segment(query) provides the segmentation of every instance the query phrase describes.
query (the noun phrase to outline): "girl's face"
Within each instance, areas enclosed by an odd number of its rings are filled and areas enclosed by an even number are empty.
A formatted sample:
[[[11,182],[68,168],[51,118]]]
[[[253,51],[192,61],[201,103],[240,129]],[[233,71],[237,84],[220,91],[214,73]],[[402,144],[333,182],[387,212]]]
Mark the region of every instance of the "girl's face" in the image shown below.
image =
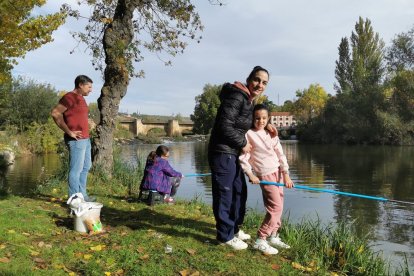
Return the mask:
[[[261,130],[265,129],[269,119],[269,116],[267,110],[261,109],[263,110],[256,110],[254,113],[254,128],[257,130]]]
[[[168,151],[166,154],[161,156],[161,158],[166,159],[168,159],[169,155],[170,155]]]
[[[248,81],[247,86],[250,92],[252,97],[254,98],[258,96],[264,92],[268,83],[269,78],[268,74],[264,71],[257,71],[254,76]]]

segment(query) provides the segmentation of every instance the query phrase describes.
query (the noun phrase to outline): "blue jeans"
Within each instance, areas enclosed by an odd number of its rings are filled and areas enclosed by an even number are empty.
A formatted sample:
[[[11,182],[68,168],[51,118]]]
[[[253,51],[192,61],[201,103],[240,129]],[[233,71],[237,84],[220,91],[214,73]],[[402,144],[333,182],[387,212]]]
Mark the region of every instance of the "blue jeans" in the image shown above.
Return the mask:
[[[246,210],[247,188],[245,178],[238,160],[238,156],[224,153],[215,153],[210,156],[210,163],[212,174],[213,211],[216,222],[216,239],[221,242],[226,242],[234,238],[234,234],[239,233],[239,226],[243,223]]]
[[[88,198],[87,194],[86,187],[88,171],[90,170],[92,164],[91,159],[91,144],[89,139],[82,139],[80,140],[75,140],[65,141],[69,151],[69,197],[76,193],[82,193],[85,198]]]

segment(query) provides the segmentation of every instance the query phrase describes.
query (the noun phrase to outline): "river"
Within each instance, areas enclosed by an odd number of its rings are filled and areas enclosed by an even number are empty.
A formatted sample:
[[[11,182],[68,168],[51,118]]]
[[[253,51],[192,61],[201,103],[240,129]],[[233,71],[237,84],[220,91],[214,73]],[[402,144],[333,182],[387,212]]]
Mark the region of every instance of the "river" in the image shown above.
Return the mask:
[[[368,146],[306,145],[289,142],[285,142],[283,147],[289,163],[291,177],[295,184],[367,195],[410,202],[414,202],[414,147]],[[380,252],[395,265],[402,263],[406,254],[411,269],[414,273],[414,205],[389,201],[385,202],[381,201],[298,189],[285,189],[285,205],[284,218],[289,217],[290,222],[298,222],[304,218],[319,218],[323,223],[356,222],[357,231],[362,234],[368,234],[373,249]],[[17,159],[16,164],[0,174],[0,184],[11,192],[18,193],[26,191],[34,187],[39,179],[45,175],[53,173],[59,165],[59,158],[55,155],[40,157],[29,157]],[[170,148],[170,163],[177,170],[185,174],[204,173],[210,172],[207,161],[207,143],[203,142],[167,143]],[[188,199],[197,198],[207,203],[211,203],[211,183],[210,177],[184,177],[176,197]],[[158,145],[133,144],[122,147],[122,158],[128,163],[135,164]],[[260,187],[256,185],[248,185],[248,208],[263,211]]]

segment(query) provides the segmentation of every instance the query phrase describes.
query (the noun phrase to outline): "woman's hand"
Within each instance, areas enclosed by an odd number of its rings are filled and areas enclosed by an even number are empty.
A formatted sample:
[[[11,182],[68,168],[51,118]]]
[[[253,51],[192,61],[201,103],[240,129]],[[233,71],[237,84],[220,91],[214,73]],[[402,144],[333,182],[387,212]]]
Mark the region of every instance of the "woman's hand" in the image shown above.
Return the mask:
[[[269,123],[266,125],[266,129],[269,133],[272,138],[276,137],[277,135],[278,137],[278,132],[277,128],[273,125]]]
[[[247,143],[242,149],[242,153],[245,154],[250,152],[252,147],[250,143],[248,141]]]

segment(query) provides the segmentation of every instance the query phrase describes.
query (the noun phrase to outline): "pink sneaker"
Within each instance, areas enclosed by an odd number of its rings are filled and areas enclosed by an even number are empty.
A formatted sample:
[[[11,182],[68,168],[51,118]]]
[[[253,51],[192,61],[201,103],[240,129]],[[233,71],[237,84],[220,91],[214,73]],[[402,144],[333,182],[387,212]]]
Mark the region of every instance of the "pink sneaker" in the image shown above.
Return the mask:
[[[172,197],[168,197],[164,199],[164,202],[168,204],[174,204],[175,201],[174,200]]]

